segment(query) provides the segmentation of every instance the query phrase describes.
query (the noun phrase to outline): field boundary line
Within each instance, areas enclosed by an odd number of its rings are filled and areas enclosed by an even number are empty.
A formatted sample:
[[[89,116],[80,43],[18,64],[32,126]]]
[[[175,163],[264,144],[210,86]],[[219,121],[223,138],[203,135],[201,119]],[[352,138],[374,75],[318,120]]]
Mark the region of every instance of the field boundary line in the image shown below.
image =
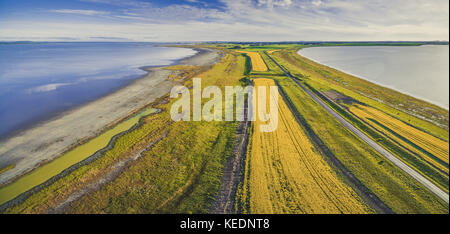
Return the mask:
[[[247,148],[249,140],[249,136],[248,129],[250,124],[248,120],[248,96],[245,97],[244,104],[244,121],[240,121],[236,131],[236,136],[232,153],[228,158],[222,172],[221,185],[220,190],[216,196],[216,200],[211,207],[210,213],[217,214],[233,214],[238,212],[235,208],[237,190],[239,184],[243,179],[243,175],[241,175],[241,170],[244,165],[247,152]]]

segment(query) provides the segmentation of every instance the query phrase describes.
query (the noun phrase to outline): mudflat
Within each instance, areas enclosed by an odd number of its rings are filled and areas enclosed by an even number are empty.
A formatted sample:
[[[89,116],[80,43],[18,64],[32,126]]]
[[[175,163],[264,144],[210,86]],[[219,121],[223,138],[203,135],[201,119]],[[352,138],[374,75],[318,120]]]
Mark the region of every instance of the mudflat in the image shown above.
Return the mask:
[[[148,74],[126,86],[108,95],[84,105],[65,112],[47,121],[41,123],[29,129],[25,130],[10,138],[0,142],[0,168],[8,165],[15,164],[14,168],[0,174],[0,185],[5,184],[17,177],[32,170],[47,161],[51,161],[66,151],[84,140],[94,137],[107,128],[115,124],[141,108],[151,103],[156,99],[167,94],[174,85],[179,83],[168,78],[173,71],[168,70],[163,67],[154,67],[152,68],[146,68]],[[211,65],[217,62],[221,56],[217,50],[209,49],[196,49],[199,53],[191,57],[181,60],[178,64],[200,66]]]

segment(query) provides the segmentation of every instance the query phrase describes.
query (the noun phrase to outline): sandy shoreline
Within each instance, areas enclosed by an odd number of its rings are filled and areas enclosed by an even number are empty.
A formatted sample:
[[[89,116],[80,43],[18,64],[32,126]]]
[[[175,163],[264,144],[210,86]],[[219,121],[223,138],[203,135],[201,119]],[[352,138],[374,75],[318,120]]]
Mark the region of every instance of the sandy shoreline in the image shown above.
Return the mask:
[[[158,98],[168,93],[172,87],[178,83],[168,79],[169,75],[174,71],[167,70],[162,67],[154,67],[144,68],[149,73],[141,78],[137,79],[126,86],[108,95],[86,104],[65,112],[49,120],[31,128],[23,131],[13,137],[0,141],[0,168],[11,164],[15,164],[14,168],[0,174],[0,185],[5,184],[21,175],[30,171],[44,162],[52,160],[60,155],[75,145],[82,141],[96,136],[106,128],[113,125],[137,110],[151,103]],[[179,60],[176,64],[185,65],[206,66],[214,64],[219,60],[221,56],[217,51],[209,49],[194,49],[200,52],[193,56]]]

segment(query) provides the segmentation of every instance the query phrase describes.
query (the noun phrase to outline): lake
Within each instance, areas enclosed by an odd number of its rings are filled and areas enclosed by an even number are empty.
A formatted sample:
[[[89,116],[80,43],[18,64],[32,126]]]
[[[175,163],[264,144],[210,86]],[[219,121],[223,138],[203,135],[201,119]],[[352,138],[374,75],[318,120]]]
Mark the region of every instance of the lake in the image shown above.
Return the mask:
[[[440,106],[446,109],[449,108],[449,45],[425,45],[423,46],[352,46],[330,47],[312,47],[303,49],[298,51],[299,54],[317,62],[381,85],[410,95]]]
[[[61,112],[99,98],[128,84],[132,81],[147,73],[139,67],[148,66],[155,66],[176,64],[177,60],[196,54],[195,50],[184,48],[158,47],[153,43],[95,43],[80,42],[76,43],[0,43],[0,139],[19,130],[30,126],[39,121],[47,119]]]

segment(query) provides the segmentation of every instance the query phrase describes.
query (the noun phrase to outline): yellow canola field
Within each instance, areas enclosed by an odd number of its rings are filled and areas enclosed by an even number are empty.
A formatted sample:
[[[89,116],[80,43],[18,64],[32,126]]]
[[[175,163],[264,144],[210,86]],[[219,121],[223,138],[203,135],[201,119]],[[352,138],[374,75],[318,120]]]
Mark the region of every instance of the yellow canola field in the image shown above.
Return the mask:
[[[449,172],[448,168],[449,158],[449,143],[413,127],[378,110],[370,107],[359,105],[352,105],[349,110],[357,116],[361,118],[373,127],[385,134],[406,148],[419,155],[427,161],[447,173]],[[440,160],[436,160],[424,152],[425,151],[439,159]],[[385,126],[383,127],[373,121],[374,120]],[[413,145],[419,146],[417,148]],[[393,134],[394,131],[397,134]]]
[[[333,170],[316,150],[305,133],[296,121],[280,95],[278,101],[278,128],[272,132],[260,132],[260,125],[265,124],[257,119],[253,124],[253,131],[246,163],[245,177],[242,195],[244,203],[248,204],[248,213],[367,213],[371,211],[351,188],[340,180]],[[255,86],[271,86],[275,85],[273,80],[259,78],[254,80]]]
[[[268,70],[267,67],[262,58],[258,52],[243,51],[239,51],[237,52],[244,53],[251,58],[251,63],[253,72],[254,71],[266,71]]]

